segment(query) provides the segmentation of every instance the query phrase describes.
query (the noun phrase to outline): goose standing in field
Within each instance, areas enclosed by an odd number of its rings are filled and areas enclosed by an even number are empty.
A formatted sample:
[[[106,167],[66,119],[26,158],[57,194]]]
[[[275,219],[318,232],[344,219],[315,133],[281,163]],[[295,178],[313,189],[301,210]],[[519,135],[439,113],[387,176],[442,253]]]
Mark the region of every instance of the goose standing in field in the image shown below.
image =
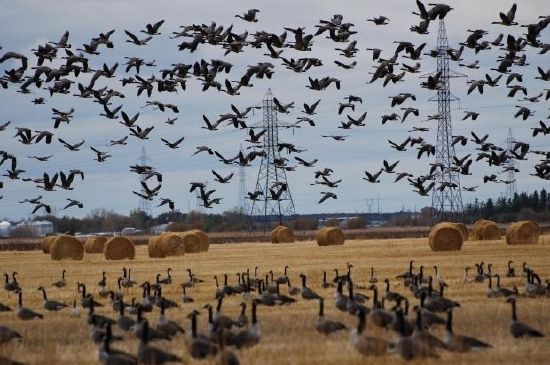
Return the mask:
[[[16,313],[18,317],[22,320],[31,320],[37,318],[43,319],[43,315],[39,313],[33,311],[33,310],[23,307],[22,291],[18,291],[18,303],[16,309]]]
[[[512,296],[516,296],[519,294],[518,289],[515,285],[512,289],[510,289],[503,287],[500,286],[500,275],[498,274],[496,274],[493,276],[497,278],[496,288],[495,289],[499,291],[502,295],[502,296],[507,297]]]
[[[513,263],[513,261],[509,260],[507,264],[507,268],[506,277],[511,278],[516,277],[515,268],[511,266]]]
[[[21,291],[21,289],[18,283],[16,278],[17,272],[13,272],[12,275],[13,280],[10,283],[9,279],[9,275],[6,273],[4,273],[5,280],[4,289],[9,292],[17,292]]]
[[[139,304],[137,307],[137,312],[136,323],[132,329],[135,335],[138,339],[142,337],[144,331],[143,327],[146,320],[142,315],[143,311]],[[161,340],[172,340],[169,336],[164,333],[153,328],[148,327],[147,335],[148,341]]]
[[[165,316],[165,305],[161,302],[161,311],[157,322],[156,329],[162,332],[171,337],[176,335],[178,333],[185,333],[184,329],[174,321],[168,320]]]
[[[472,337],[460,335],[455,335],[453,331],[452,323],[453,317],[453,310],[449,309],[447,313],[446,336],[444,340],[445,346],[446,349],[453,352],[467,352],[473,350],[482,350],[493,346],[489,344]]]
[[[381,304],[378,300],[378,291],[377,286],[373,284],[368,288],[373,291],[373,306],[369,313],[369,320],[374,324],[379,327],[385,328],[392,323],[394,318],[392,314],[388,312],[383,309]]]
[[[258,302],[255,298],[252,303],[252,321],[250,327],[239,332],[237,334],[234,341],[236,347],[240,349],[253,346],[259,343],[261,339],[261,331],[259,323],[257,317],[257,306]]]
[[[43,297],[43,308],[44,308],[50,311],[58,311],[68,307],[68,305],[54,300],[49,300],[47,297],[46,291],[44,287],[40,286],[40,287],[36,289],[42,291]]]
[[[117,322],[112,319],[102,315],[96,314],[94,310],[95,304],[94,306],[94,301],[92,300],[89,307],[88,306],[89,311],[87,316],[87,320],[88,324],[92,325],[92,324],[96,327],[103,328],[105,327],[107,323],[109,323],[113,326]]]
[[[88,293],[87,295],[86,290],[86,285],[83,283],[77,283],[77,290],[80,291],[81,295],[81,306],[84,308],[89,308],[93,303],[93,306],[97,307],[101,307],[104,305],[98,302],[97,302],[93,299],[92,295]]]
[[[324,299],[319,297],[319,312],[315,327],[317,331],[326,335],[342,330],[346,328],[346,326],[340,322],[332,321],[325,318],[324,311]]]
[[[334,297],[335,304],[336,308],[340,310],[340,311],[347,312],[348,310],[348,304],[349,298],[344,295],[343,292],[343,282],[339,281],[335,290]]]
[[[330,287],[334,287],[335,286],[331,283],[327,282],[327,276],[326,271],[323,271],[323,277],[322,288],[326,288],[325,289]]]
[[[386,285],[385,289],[384,298],[389,301],[396,301],[405,299],[402,295],[396,292],[392,292],[390,289],[390,284],[389,279],[386,278],[384,281],[385,285]]]
[[[522,322],[518,321],[516,311],[516,298],[508,298],[506,302],[511,304],[512,312],[512,319],[509,326],[509,330],[513,337],[517,338],[524,337],[545,337],[545,335],[539,331],[526,324]]]
[[[372,267],[371,267],[369,280],[367,281],[371,284],[376,284],[378,281],[377,277],[374,272],[374,268]]]
[[[117,319],[117,323],[118,327],[124,331],[130,331],[135,324],[137,322],[131,318],[125,315],[125,305],[122,299],[119,299],[120,304],[119,307],[119,314]]]
[[[100,362],[104,365],[137,365],[137,358],[133,355],[124,352],[119,350],[113,349],[109,346],[112,339],[112,329],[110,324],[107,324],[105,331],[105,336],[102,341],[99,350],[99,358]]]
[[[51,284],[53,285],[50,286],[53,286],[57,288],[61,288],[66,287],[67,284],[65,276],[66,271],[64,268],[62,271],[62,275],[61,279]]]
[[[489,298],[498,298],[502,297],[502,293],[496,288],[493,287],[492,282],[492,277],[489,277],[488,286],[486,290],[486,296]]]
[[[390,327],[394,332],[408,336],[412,335],[414,328],[414,323],[407,318],[403,316],[403,324],[396,314],[394,316],[393,322]],[[401,306],[402,300],[398,300],[396,306],[391,309],[396,312],[400,309],[404,316],[408,316],[409,306],[408,300],[405,299],[405,307],[404,312]]]
[[[237,356],[233,351],[229,350],[225,347],[225,343],[224,336],[225,336],[223,328],[218,332],[218,338],[219,350],[217,355],[216,364],[219,365],[240,365],[240,362]]]
[[[415,310],[419,309],[422,313],[422,324],[427,328],[431,327],[433,325],[445,325],[447,321],[443,318],[435,314],[424,308],[424,304],[427,294],[424,292],[421,293],[420,302],[420,306],[414,308]]]
[[[277,283],[280,284],[286,284],[288,279],[288,271],[289,267],[287,264],[284,269],[284,274],[283,276],[279,276],[276,280]]]
[[[158,365],[163,364],[169,362],[180,362],[183,360],[177,356],[163,351],[155,347],[148,345],[149,325],[147,320],[143,320],[142,326],[142,330],[138,347],[138,364]]]
[[[172,278],[170,274],[170,273],[172,270],[173,269],[169,268],[167,270],[167,277],[160,279],[160,276],[158,277],[157,282],[160,284],[171,284],[172,282]]]
[[[350,339],[353,347],[360,353],[365,356],[379,356],[387,353],[390,343],[387,341],[381,338],[365,336],[363,333],[366,327],[366,313],[362,310],[358,310],[357,314],[358,318],[358,323],[357,327],[352,330],[350,335]]]
[[[321,297],[314,291],[308,287],[307,288],[306,279],[306,275],[302,273],[301,272],[300,276],[302,280],[302,284],[301,293],[302,298],[307,300],[318,299]]]
[[[189,315],[191,322],[191,333],[190,337],[186,338],[186,342],[189,352],[193,358],[198,359],[203,359],[217,354],[218,348],[210,339],[209,337],[204,335],[197,332],[197,317],[198,312],[192,311]]]
[[[242,302],[240,303],[241,311],[237,321],[239,327],[243,327],[247,325],[248,325],[248,317],[246,314],[246,302]]]
[[[417,315],[416,319],[415,326],[412,336],[415,340],[423,343],[430,347],[436,348],[445,348],[445,344],[440,339],[433,335],[427,330],[425,329],[425,325],[423,322],[423,312],[421,307],[415,307],[414,309]]]
[[[288,295],[295,296],[301,293],[301,289],[297,287],[294,287],[291,285],[290,278],[287,278]]]
[[[23,338],[18,332],[7,327],[2,325],[0,325],[0,345],[9,342],[14,339],[21,339]]]
[[[129,269],[123,268],[123,276],[121,281],[121,285],[125,288],[130,288],[137,284],[134,280],[131,279],[131,269]]]
[[[190,296],[186,294],[186,286],[181,286],[183,291],[182,302],[185,303],[193,303],[194,301],[194,299]]]
[[[435,350],[435,348],[422,341],[417,340],[416,338],[406,334],[405,329],[405,321],[403,312],[401,308],[397,308],[396,315],[397,322],[400,329],[399,336],[395,344],[395,350],[402,358],[408,361],[418,358],[427,357],[437,357]]]

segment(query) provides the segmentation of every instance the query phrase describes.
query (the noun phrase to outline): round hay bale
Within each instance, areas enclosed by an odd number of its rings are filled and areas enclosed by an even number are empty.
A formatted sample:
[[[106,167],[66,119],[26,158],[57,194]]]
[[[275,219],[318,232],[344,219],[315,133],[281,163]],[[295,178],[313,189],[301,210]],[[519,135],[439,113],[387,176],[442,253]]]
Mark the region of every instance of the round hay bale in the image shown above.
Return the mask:
[[[149,238],[148,247],[148,253],[150,258],[163,258],[167,256],[164,248],[164,244],[160,241],[160,236],[152,236]]]
[[[539,244],[544,245],[550,245],[550,235],[543,235],[539,236]]]
[[[201,246],[201,251],[205,252],[208,251],[209,247],[209,239],[207,234],[201,230],[199,229],[193,229],[188,232],[191,232],[195,234],[200,238]]]
[[[58,236],[47,236],[43,238],[42,244],[41,246],[43,253],[48,254],[50,254],[50,249],[53,242],[57,237]]]
[[[271,236],[271,242],[274,243],[279,243],[278,240],[277,234],[280,229],[284,227],[285,226],[276,226],[276,227],[272,229]]]
[[[76,238],[72,236],[66,235],[60,235],[55,238],[51,245],[50,250],[51,259],[54,260],[70,259],[75,260],[82,260],[84,255],[84,248],[82,242]]]
[[[432,251],[447,251],[460,250],[462,247],[464,239],[463,233],[460,230],[455,223],[443,222],[435,225],[431,230],[429,236],[429,245]]]
[[[135,255],[135,246],[131,239],[127,237],[123,236],[116,236],[111,238],[105,243],[104,248],[104,255],[107,260],[113,260],[134,259]]]
[[[473,240],[500,240],[501,237],[499,229],[495,222],[487,220],[477,220],[474,224],[470,237]]]
[[[185,241],[180,235],[176,233],[171,232],[169,233],[165,233],[159,236],[158,239],[159,244],[162,248],[163,253],[167,256],[181,256],[185,254]]]
[[[185,253],[195,253],[202,252],[202,247],[200,237],[195,232],[189,231],[184,231],[186,232],[181,232],[177,234],[184,240]]]
[[[505,233],[506,239],[506,243],[510,245],[519,244],[537,244],[539,240],[540,231],[539,227],[537,223],[533,221],[520,221],[512,224],[507,228]]]
[[[295,239],[293,231],[289,228],[285,226],[282,226],[277,232],[277,242],[280,243],[292,243],[296,240]]]
[[[345,240],[345,236],[343,232],[340,228],[336,227],[325,227],[318,230],[316,235],[316,239],[319,246],[339,245],[343,245]]]
[[[92,254],[103,253],[104,246],[108,239],[107,237],[101,236],[94,236],[96,237],[91,237],[87,238],[84,244],[84,249],[86,253]]]
[[[466,225],[462,223],[457,223],[453,222],[452,224],[460,231],[463,237],[463,241],[467,241],[469,236],[469,231]]]

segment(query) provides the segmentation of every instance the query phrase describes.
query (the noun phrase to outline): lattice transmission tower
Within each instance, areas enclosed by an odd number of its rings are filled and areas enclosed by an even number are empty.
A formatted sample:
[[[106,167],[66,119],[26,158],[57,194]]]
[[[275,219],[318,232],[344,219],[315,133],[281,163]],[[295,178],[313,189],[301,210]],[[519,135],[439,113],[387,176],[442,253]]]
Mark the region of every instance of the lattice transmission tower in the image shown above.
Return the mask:
[[[152,216],[151,204],[149,200],[140,197],[139,201],[138,210],[143,212],[147,214],[148,216]],[[152,160],[147,156],[146,152],[145,147],[142,147],[141,154],[137,161],[138,164],[142,166],[151,166]],[[140,183],[140,187],[142,182],[145,182],[146,175],[139,175]],[[141,193],[145,194],[145,191],[142,186]]]
[[[460,217],[463,211],[463,207],[460,182],[460,173],[452,168],[453,160],[455,156],[455,149],[452,143],[451,101],[458,101],[459,99],[453,95],[450,90],[450,78],[465,77],[467,76],[450,70],[449,65],[449,58],[448,50],[450,50],[448,42],[444,20],[440,20],[439,24],[437,42],[437,69],[436,73],[440,73],[440,79],[441,84],[437,91],[437,98],[429,99],[438,102],[438,113],[439,117],[438,121],[437,136],[435,154],[435,164],[441,164],[442,168],[436,171],[434,180],[436,185],[432,192],[432,224],[442,220],[455,220]],[[445,185],[444,189],[437,188]]]
[[[517,192],[516,187],[516,179],[515,175],[517,168],[517,163],[515,159],[509,158],[506,163],[506,169],[505,169],[507,177],[506,176],[505,185],[506,188],[505,193],[505,199],[512,201],[514,197]],[[507,151],[512,151],[514,148],[514,139],[511,127],[509,128],[507,137],[505,141]]]
[[[291,128],[293,125],[278,120],[278,114],[277,109],[273,101],[273,94],[269,88],[261,104],[263,120],[249,127],[249,128],[266,131],[263,137],[263,150],[265,153],[261,160],[256,182],[255,189],[263,194],[259,196],[257,200],[253,200],[250,210],[251,222],[261,223],[264,229],[268,228],[274,221],[282,224],[286,221],[295,219],[295,207],[288,183],[285,169],[277,166],[276,161],[281,159],[278,149],[279,139],[279,129],[284,128]],[[271,191],[282,192],[278,199],[274,198]]]

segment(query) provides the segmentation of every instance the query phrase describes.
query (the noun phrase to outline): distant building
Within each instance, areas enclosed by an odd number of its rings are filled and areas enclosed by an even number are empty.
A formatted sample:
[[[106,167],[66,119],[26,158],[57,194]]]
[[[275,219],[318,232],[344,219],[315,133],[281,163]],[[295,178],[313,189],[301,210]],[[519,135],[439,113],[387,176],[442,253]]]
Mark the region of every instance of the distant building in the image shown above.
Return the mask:
[[[1,223],[0,221],[0,236],[1,238],[8,237],[12,229],[12,225],[10,222],[6,221],[2,221]]]
[[[16,228],[28,228],[31,230],[33,237],[43,237],[54,232],[54,226],[52,222],[46,221],[33,221],[29,222],[23,221],[16,225]]]

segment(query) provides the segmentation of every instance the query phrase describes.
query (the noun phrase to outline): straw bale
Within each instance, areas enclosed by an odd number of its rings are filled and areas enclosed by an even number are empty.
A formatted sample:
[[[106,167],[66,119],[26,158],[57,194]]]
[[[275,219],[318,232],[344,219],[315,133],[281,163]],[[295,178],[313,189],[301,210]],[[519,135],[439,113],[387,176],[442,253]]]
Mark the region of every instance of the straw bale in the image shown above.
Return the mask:
[[[66,235],[60,235],[55,238],[51,245],[50,250],[51,259],[54,260],[70,259],[75,260],[82,260],[84,255],[84,248],[82,242],[76,238],[72,236]]]
[[[442,222],[434,226],[431,230],[429,236],[429,245],[432,251],[447,251],[460,250],[462,247],[464,239],[463,233],[460,230],[455,223],[446,222]]]
[[[133,242],[130,238],[123,236],[115,236],[110,239],[105,243],[104,248],[104,255],[107,260],[115,260],[134,259],[135,255],[135,246]]]
[[[343,245],[345,241],[345,236],[343,232],[340,228],[336,227],[325,227],[318,230],[316,236],[317,242],[319,246],[339,245]]]
[[[539,240],[540,231],[539,227],[537,223],[533,221],[519,221],[512,224],[507,228],[505,233],[506,239],[506,243],[510,245],[521,244],[537,244]]]
[[[84,244],[84,249],[86,253],[92,254],[103,253],[104,246],[108,239],[107,237],[101,236],[93,236],[95,237],[91,237],[87,238]]]

